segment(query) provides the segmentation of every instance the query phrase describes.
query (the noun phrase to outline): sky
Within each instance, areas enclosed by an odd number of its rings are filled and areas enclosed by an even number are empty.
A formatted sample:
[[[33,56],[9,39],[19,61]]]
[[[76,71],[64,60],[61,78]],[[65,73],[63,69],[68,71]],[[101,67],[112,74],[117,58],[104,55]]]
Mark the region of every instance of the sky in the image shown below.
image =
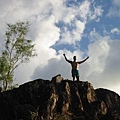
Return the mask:
[[[41,78],[47,80],[51,80],[56,74],[61,74],[64,79],[68,79],[72,80],[71,73],[71,68],[70,64],[65,61],[63,54],[65,53],[68,59],[72,60],[73,56],[77,56],[77,61],[80,61],[89,56],[89,58],[87,61],[80,65],[79,69],[80,73],[80,81],[88,81],[92,84],[95,89],[99,88],[103,88],[108,89],[114,91],[120,95],[120,54],[119,56],[120,48],[120,0],[19,0],[0,0],[0,36],[0,50],[1,52],[4,48],[6,26],[7,23],[14,24],[17,22],[21,21],[23,22],[27,20],[30,22],[29,31],[27,37],[32,39],[32,43],[36,45],[35,46],[37,57],[31,58],[29,63],[23,64],[16,69],[14,75],[14,82],[20,84],[37,79]]]

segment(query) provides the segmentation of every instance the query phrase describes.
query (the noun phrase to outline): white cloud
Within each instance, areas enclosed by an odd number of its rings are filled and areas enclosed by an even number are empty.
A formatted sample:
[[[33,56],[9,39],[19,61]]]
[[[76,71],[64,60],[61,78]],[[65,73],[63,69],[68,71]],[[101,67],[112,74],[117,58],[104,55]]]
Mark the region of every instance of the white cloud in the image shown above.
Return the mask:
[[[39,41],[39,45],[42,46],[44,46],[46,48],[50,47],[55,44],[55,42],[59,40],[60,32],[59,34],[60,30],[59,28],[55,26],[55,17],[53,16],[51,16],[45,20],[41,21],[40,20],[39,27],[38,31],[39,31],[37,38],[36,36],[36,41]]]
[[[107,15],[110,17],[115,16],[119,17],[120,15],[120,0],[112,0],[112,2],[113,6],[111,6]]]
[[[90,8],[90,2],[88,1],[84,1],[79,7],[79,13],[82,19],[82,20],[86,22],[87,20],[88,14],[89,16]]]
[[[103,12],[102,6],[96,6],[98,7],[94,7],[94,10],[92,14],[91,15],[91,19],[97,19],[98,22],[98,17],[102,16],[102,15],[104,11]]]
[[[119,43],[120,45],[120,41],[118,40],[113,40],[108,37],[104,37],[98,41],[96,41],[90,45],[89,44],[89,49],[88,54],[89,54],[91,58],[89,62],[89,72],[88,77],[87,79],[91,81],[94,85],[96,88],[101,87],[108,88],[112,90],[116,87],[115,86],[119,84],[120,76],[119,72],[120,70],[120,56],[118,55],[120,50]]]
[[[117,28],[113,28],[115,29],[111,29],[111,33],[116,34],[120,34],[120,30]]]
[[[93,20],[97,20],[99,19],[100,21],[100,18],[97,17],[100,17],[102,15],[103,11],[101,6],[97,6],[96,8],[95,5],[93,10],[91,10],[91,3],[87,0],[83,2],[77,7],[74,6],[70,8],[67,8],[63,7],[64,11],[62,21],[63,21],[65,25],[64,27],[64,31],[62,32],[61,39],[59,43],[62,43],[71,44],[75,45],[77,41],[81,41],[82,35],[85,29],[86,23],[89,21]],[[80,17],[78,20],[78,16]],[[73,28],[72,29],[72,30],[69,29]]]
[[[53,14],[55,17],[56,22],[60,22],[58,21],[63,20],[66,15],[68,11],[65,3],[65,0],[49,0],[52,6],[51,5],[52,9],[52,13],[50,14]],[[45,1],[48,2],[48,0]],[[71,14],[72,14],[72,13],[71,12]]]
[[[101,38],[97,41],[96,41],[93,43],[89,45],[89,49],[88,53],[90,57],[90,68],[91,68],[90,72],[93,73],[95,72],[100,73],[104,70],[105,65],[105,61],[109,53],[109,45],[107,39],[109,38]]]
[[[63,13],[62,20],[65,24],[70,24],[71,26],[71,22],[74,21],[75,18],[77,14],[77,8],[71,7],[72,8],[68,8],[64,9]]]
[[[52,58],[48,61],[48,65],[47,63],[44,67],[38,66],[37,67],[34,72],[32,78],[36,79],[34,78],[40,78],[41,76],[41,78],[50,80],[51,78],[58,74],[63,74],[61,75],[65,78],[68,78],[70,76],[69,73],[70,69],[69,71],[69,66],[64,62],[62,58],[60,59],[56,58]],[[67,71],[69,72],[66,72]]]
[[[76,20],[76,28],[78,29],[79,33],[81,33],[82,34],[85,28],[85,24],[82,22],[78,20],[77,22]]]
[[[94,6],[93,2],[85,1],[81,4],[80,4],[79,8],[79,12],[82,19],[85,23],[88,21],[94,20],[98,20],[97,21],[101,19],[98,17],[102,16],[103,12],[104,12],[102,8],[102,6]],[[91,10],[91,6],[93,4],[92,8]]]
[[[98,41],[101,37],[101,35],[97,32],[95,28],[94,28],[92,32],[91,30],[89,37],[90,35],[90,40],[91,42]]]
[[[65,27],[64,31],[61,36],[61,39],[59,43],[62,43],[71,44],[75,45],[77,41],[80,41],[82,37],[82,34],[85,28],[85,23],[78,20],[77,19],[74,23],[74,26],[72,27],[74,27],[71,31],[67,28]]]

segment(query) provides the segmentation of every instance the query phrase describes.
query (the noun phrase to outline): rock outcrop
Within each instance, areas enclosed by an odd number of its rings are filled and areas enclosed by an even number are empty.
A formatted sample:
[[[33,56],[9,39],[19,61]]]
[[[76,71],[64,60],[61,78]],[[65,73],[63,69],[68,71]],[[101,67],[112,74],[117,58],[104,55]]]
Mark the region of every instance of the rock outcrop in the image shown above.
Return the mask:
[[[53,77],[52,81],[48,80],[44,80],[40,79],[29,82],[22,85],[12,90],[0,93],[0,120],[120,120],[120,96],[116,94],[116,93],[109,90],[104,89],[100,89],[94,90],[93,86],[88,82],[84,82],[80,81],[80,82],[75,81],[75,82],[68,80],[63,80],[61,76],[59,75],[60,76]]]

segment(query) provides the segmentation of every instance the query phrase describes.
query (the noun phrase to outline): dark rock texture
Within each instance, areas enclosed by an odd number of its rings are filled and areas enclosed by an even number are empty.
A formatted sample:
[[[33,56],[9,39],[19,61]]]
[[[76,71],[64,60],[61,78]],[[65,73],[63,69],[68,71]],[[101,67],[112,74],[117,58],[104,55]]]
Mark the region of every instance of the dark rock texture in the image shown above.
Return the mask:
[[[59,78],[59,82],[55,82],[55,76],[52,81],[39,79],[31,82],[26,83],[13,90],[0,93],[0,120],[120,120],[120,96],[118,95],[114,92],[104,89],[100,89],[94,90],[90,82],[85,82],[79,81],[81,82],[75,82],[68,80],[64,80],[61,78]]]

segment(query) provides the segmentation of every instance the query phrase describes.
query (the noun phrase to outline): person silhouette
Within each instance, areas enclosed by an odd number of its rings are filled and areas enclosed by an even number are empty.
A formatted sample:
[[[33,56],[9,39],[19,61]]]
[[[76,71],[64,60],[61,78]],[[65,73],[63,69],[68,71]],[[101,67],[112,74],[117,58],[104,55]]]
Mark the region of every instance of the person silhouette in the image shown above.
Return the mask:
[[[80,64],[86,61],[89,57],[89,56],[83,60],[78,62],[76,62],[76,56],[73,57],[73,61],[68,60],[65,54],[63,54],[64,57],[67,62],[71,64],[72,70],[71,71],[73,79],[74,82],[76,77],[78,82],[79,80],[79,69],[78,71],[79,67],[79,63]]]

